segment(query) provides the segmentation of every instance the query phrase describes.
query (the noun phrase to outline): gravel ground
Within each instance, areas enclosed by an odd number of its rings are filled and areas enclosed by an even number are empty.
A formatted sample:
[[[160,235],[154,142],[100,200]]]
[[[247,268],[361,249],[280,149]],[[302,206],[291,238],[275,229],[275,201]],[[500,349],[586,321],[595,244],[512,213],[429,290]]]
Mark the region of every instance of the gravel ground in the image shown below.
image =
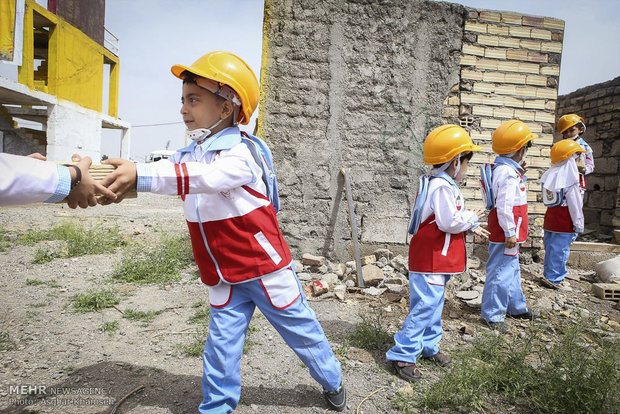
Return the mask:
[[[207,290],[195,276],[195,266],[183,270],[183,280],[165,286],[120,284],[108,281],[116,263],[121,259],[123,249],[107,254],[58,259],[42,264],[32,264],[36,247],[13,244],[0,255],[0,333],[12,347],[0,353],[0,412],[77,413],[129,413],[194,413],[201,399],[201,358],[183,356],[176,345],[192,341],[197,326],[188,320],[197,310],[191,306],[201,299],[208,303]],[[321,394],[321,387],[312,380],[307,370],[258,311],[252,321],[248,349],[241,360],[242,394],[237,413],[318,413],[329,412]],[[10,237],[36,229],[46,229],[68,220],[90,225],[118,226],[126,240],[148,246],[166,234],[181,235],[187,233],[180,202],[177,198],[141,194],[137,199],[127,200],[118,205],[73,211],[62,205],[44,205],[0,209],[0,226]],[[342,363],[348,398],[347,412],[373,413],[393,413],[391,401],[399,391],[410,391],[410,385],[394,376],[384,360],[384,350],[373,352],[351,348],[337,353]],[[408,297],[387,296],[371,299],[358,294],[349,294],[344,303],[334,299],[310,301],[334,349],[339,349],[360,319],[359,315],[371,306],[379,306],[386,312],[385,327],[392,333],[399,328],[407,312]],[[524,289],[530,303],[540,304],[551,322],[563,324],[561,310],[581,308],[607,321],[619,321],[618,311],[612,308],[613,302],[598,300],[589,293],[590,283],[583,280],[571,280],[572,290],[559,294],[567,308],[556,309],[558,293],[541,289],[533,281],[539,268],[524,272]],[[487,330],[479,323],[479,310],[465,306],[459,300],[449,296],[444,311],[444,352],[455,351],[472,340],[459,331],[466,325],[475,333]],[[75,313],[70,304],[71,297],[88,289],[113,288],[122,294],[120,305],[99,312]],[[162,311],[150,324],[123,319],[122,310],[129,309]],[[437,378],[442,372],[441,368],[426,364],[422,366],[426,380]],[[118,321],[119,329],[112,334],[101,331],[101,324]],[[512,322],[516,334],[527,327],[529,322]],[[38,395],[30,396],[21,386],[38,387]],[[38,286],[25,284],[28,279],[49,282]]]

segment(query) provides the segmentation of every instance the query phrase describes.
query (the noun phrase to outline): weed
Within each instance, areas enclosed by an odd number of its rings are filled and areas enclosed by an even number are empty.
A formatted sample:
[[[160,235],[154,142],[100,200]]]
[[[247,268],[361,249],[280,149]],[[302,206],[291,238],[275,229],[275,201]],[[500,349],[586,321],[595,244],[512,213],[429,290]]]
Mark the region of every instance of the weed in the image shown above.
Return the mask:
[[[141,311],[130,309],[126,309],[123,314],[123,317],[133,321],[140,321],[144,323],[149,323],[153,321],[156,316],[162,313],[162,310],[154,311]]]
[[[259,330],[258,329],[257,327],[253,325],[249,325],[247,330],[246,337],[243,348],[242,353],[245,354],[249,353],[249,352],[252,347],[252,346],[257,344],[257,342],[250,339],[251,334]]]
[[[210,307],[208,306],[204,306],[200,308],[190,317],[189,321],[193,323],[207,324],[208,325],[210,318]]]
[[[350,345],[368,350],[378,350],[387,349],[392,342],[392,335],[384,329],[386,316],[384,310],[379,307],[373,307],[367,312],[360,312],[361,321],[356,326],[355,331],[347,338]]]
[[[61,371],[68,373],[70,373],[74,371],[75,370],[75,366],[73,365],[68,365],[61,368]]]
[[[202,356],[204,351],[205,339],[208,334],[208,326],[203,325],[195,331],[190,338],[190,342],[186,343],[177,344],[176,346],[179,351],[184,355],[190,357],[195,357]]]
[[[115,269],[113,274],[112,279],[116,281],[144,284],[153,283],[167,283],[180,280],[181,276],[179,270],[185,268],[191,263],[193,259],[190,241],[187,236],[174,238],[166,237],[162,240],[161,244],[153,249],[146,249],[142,246],[135,246],[126,253],[120,263]]]
[[[0,351],[6,351],[15,349],[15,345],[14,341],[10,339],[9,333],[6,331],[0,331]]]
[[[8,236],[7,235],[7,230],[6,230],[2,227],[0,227],[0,252],[2,252],[6,251],[11,244],[11,242]]]
[[[89,290],[85,293],[81,294],[77,294],[72,297],[72,301],[75,311],[80,312],[98,311],[107,308],[109,308],[121,302],[114,292],[107,290]]]
[[[55,281],[54,280],[46,281],[38,279],[26,279],[26,283],[24,283],[28,286],[39,286],[44,285],[53,288],[57,288],[61,286]]]
[[[100,327],[101,332],[106,332],[111,336],[113,336],[115,332],[119,330],[120,329],[120,325],[119,321],[109,321],[111,322],[107,322],[103,323]]]
[[[202,299],[195,301],[191,306],[192,308],[196,308],[201,307],[205,305],[205,300],[203,299]]]
[[[524,338],[505,336],[484,336],[477,338],[472,348],[455,357],[452,367],[439,381],[424,387],[416,398],[398,396],[393,402],[394,407],[408,413],[416,408],[422,411],[483,411],[486,403],[499,400],[514,405],[517,411],[546,413],[583,412],[612,413],[620,404],[616,391],[619,385],[617,366],[620,362],[620,344],[616,341],[607,341],[587,331],[588,322],[584,320],[572,326],[564,327],[557,333],[558,342],[552,345],[545,342],[540,327],[532,327]]]
[[[46,302],[37,302],[39,303],[35,303],[28,305],[34,308],[36,308],[48,306],[48,303]]]

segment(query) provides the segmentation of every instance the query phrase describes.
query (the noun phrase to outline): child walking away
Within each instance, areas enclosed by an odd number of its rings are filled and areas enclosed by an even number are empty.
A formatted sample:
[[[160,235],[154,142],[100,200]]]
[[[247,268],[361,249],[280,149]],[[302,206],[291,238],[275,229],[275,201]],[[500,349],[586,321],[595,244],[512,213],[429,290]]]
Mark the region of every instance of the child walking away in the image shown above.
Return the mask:
[[[475,151],[480,151],[481,147],[474,145],[468,133],[461,127],[448,124],[434,129],[426,138],[423,148],[425,164],[433,165],[430,175],[421,177],[409,231],[413,236],[410,243],[409,261],[410,311],[402,328],[394,337],[395,344],[386,354],[387,361],[392,361],[398,375],[408,381],[414,382],[421,379],[421,373],[416,366],[418,355],[444,366],[450,364],[450,358],[441,352],[437,345],[442,336],[441,316],[444,302],[445,284],[452,275],[464,272],[466,267],[465,235],[468,231],[487,238],[488,232],[480,226],[479,219],[483,214],[482,210],[473,211],[465,209],[463,197],[456,183],[465,177],[469,161]]]
[[[558,122],[557,128],[559,133],[561,133],[564,139],[571,139],[577,142],[584,150],[579,156],[577,160],[577,165],[579,173],[579,180],[581,195],[584,196],[586,189],[586,176],[594,171],[594,162],[593,153],[591,148],[582,137],[586,129],[585,120],[577,114],[568,114],[561,117]]]
[[[505,332],[509,332],[509,327],[504,320],[506,315],[521,319],[532,319],[538,313],[528,310],[522,289],[519,259],[519,244],[527,240],[528,226],[526,180],[525,171],[525,157],[532,140],[538,137],[523,122],[516,120],[508,120],[498,127],[492,135],[492,150],[499,155],[495,159],[492,169],[491,187],[493,196],[492,209],[488,216],[489,242],[489,256],[486,266],[486,279],[483,292],[481,311],[482,319],[493,329]]]
[[[578,233],[582,233],[584,229],[583,202],[580,191],[579,174],[575,160],[586,150],[575,141],[571,139],[565,139],[553,144],[550,154],[552,165],[541,177],[543,196],[543,201],[547,209],[544,219],[544,246],[545,250],[544,271],[544,278],[540,280],[544,286],[556,289],[566,276],[567,272],[566,266],[570,252],[570,246],[576,238]]]
[[[341,380],[341,368],[312,309],[308,305],[293,267],[291,256],[276,219],[277,193],[273,173],[270,169],[271,157],[263,141],[239,131],[237,123],[247,124],[258,103],[259,87],[256,77],[248,65],[237,56],[226,52],[212,52],[201,57],[190,66],[176,65],[172,67],[173,74],[183,80],[181,115],[187,128],[186,134],[193,142],[166,160],[148,164],[138,164],[118,159],[107,160],[118,168],[102,182],[122,200],[124,192],[133,186],[139,190],[182,197],[194,255],[202,280],[208,287],[211,308],[208,337],[204,348],[202,385],[203,400],[199,406],[199,413],[228,413],[234,411],[239,401],[241,388],[240,364],[243,347],[250,320],[257,307],[309,369],[310,374],[323,388],[325,398],[330,408],[340,411],[346,407],[346,393]]]

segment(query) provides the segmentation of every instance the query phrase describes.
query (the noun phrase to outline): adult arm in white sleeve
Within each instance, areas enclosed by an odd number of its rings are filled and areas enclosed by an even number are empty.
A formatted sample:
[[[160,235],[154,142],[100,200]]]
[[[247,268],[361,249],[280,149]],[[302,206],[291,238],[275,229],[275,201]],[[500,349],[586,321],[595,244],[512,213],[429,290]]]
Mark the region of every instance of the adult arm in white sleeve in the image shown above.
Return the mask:
[[[583,233],[584,229],[583,201],[579,189],[578,185],[572,185],[568,190],[565,195],[566,200],[570,216],[572,220],[575,233]]]
[[[199,194],[217,193],[226,191],[255,182],[258,176],[258,167],[239,145],[230,150],[224,151],[210,164],[195,162],[178,163],[163,161],[147,164],[137,164],[137,190],[170,195]]]
[[[457,210],[455,203],[455,198],[451,188],[447,186],[440,186],[431,194],[431,208],[434,212],[436,224],[441,231],[448,233],[455,234],[467,231],[476,226],[478,222],[478,217],[473,211],[467,210]]]
[[[42,202],[58,202],[66,198],[70,191],[71,183],[71,176],[68,168],[64,166],[23,156],[1,153],[0,158],[0,206],[19,205]]]
[[[512,237],[516,235],[516,227],[513,210],[513,203],[516,196],[515,192],[518,191],[518,182],[516,177],[508,176],[499,184],[495,204],[497,212],[498,222],[500,226],[504,231],[505,237]]]

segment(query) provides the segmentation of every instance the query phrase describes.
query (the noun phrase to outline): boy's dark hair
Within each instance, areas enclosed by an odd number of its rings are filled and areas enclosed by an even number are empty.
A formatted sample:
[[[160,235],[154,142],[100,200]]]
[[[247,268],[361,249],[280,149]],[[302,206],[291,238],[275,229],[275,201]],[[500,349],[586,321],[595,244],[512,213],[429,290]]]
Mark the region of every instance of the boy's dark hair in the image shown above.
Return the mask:
[[[473,152],[471,150],[470,152],[464,153],[459,157],[459,161],[462,162],[466,159],[470,161],[473,156]],[[434,164],[433,167],[436,168],[440,168],[444,163],[440,164]]]
[[[187,71],[185,71],[181,73],[181,77],[183,80],[183,84],[191,84],[201,87],[196,83],[196,78],[198,78],[198,75],[196,75],[186,70]],[[218,104],[222,103],[222,102],[226,101],[226,99],[216,94],[213,94],[215,97]]]

